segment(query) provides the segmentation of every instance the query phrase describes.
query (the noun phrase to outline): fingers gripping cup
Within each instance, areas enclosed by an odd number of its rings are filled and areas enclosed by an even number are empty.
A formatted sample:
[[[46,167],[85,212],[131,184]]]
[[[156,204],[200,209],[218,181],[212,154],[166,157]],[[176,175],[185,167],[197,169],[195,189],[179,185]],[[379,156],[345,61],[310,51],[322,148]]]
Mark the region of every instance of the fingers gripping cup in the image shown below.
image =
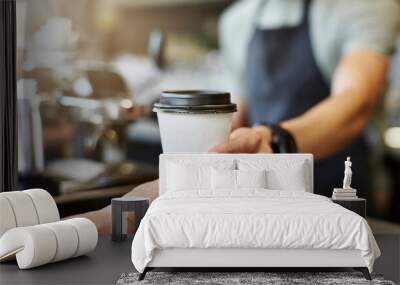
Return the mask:
[[[236,104],[231,103],[230,98],[230,94],[225,92],[192,90],[188,91],[165,91],[161,94],[159,102],[154,104],[153,111],[157,113],[161,136],[162,147],[164,153],[171,152],[207,152],[210,148],[227,140],[231,131],[233,113],[236,112]]]

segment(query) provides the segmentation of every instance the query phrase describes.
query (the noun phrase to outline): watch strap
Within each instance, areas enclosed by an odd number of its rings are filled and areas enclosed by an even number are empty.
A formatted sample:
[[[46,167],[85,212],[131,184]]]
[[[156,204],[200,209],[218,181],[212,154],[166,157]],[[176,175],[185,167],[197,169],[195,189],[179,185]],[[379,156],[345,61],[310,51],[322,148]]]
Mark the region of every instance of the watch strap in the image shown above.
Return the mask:
[[[297,153],[297,145],[292,133],[278,125],[273,125],[269,127],[272,129],[272,147],[274,152],[277,153]]]
[[[256,124],[259,125],[263,125],[269,127],[272,131],[272,139],[271,146],[274,153],[297,153],[298,150],[296,141],[295,141],[294,137],[291,132],[283,128],[278,124],[259,123],[261,124]]]

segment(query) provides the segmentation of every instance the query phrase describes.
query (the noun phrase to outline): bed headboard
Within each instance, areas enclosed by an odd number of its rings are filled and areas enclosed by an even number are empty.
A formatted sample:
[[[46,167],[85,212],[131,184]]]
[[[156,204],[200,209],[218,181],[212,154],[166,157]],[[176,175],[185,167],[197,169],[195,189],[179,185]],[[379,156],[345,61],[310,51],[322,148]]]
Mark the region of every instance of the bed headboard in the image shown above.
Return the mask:
[[[167,154],[161,154],[159,162],[159,193],[160,195],[166,192],[167,186],[167,165],[169,161],[196,163],[196,161],[206,161],[211,163],[221,161],[228,161],[232,160],[235,164],[237,166],[238,161],[246,163],[246,162],[261,161],[272,166],[275,170],[279,170],[280,165],[285,166],[289,166],[304,162],[304,175],[306,187],[305,186],[307,192],[313,193],[313,154],[219,154],[189,153],[169,153]],[[295,179],[294,177],[290,178],[291,173],[285,171],[284,179]]]

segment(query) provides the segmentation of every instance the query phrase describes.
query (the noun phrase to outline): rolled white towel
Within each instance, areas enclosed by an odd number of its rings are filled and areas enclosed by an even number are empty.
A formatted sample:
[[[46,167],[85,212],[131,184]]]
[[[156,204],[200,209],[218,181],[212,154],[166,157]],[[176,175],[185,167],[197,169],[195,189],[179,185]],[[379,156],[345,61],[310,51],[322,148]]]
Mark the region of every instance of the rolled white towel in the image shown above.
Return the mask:
[[[70,223],[74,227],[78,234],[78,247],[74,255],[74,257],[82,255],[94,250],[97,245],[98,239],[98,234],[97,229],[94,223],[89,220],[85,218],[75,218],[64,221]]]
[[[20,269],[26,269],[36,267],[47,263],[54,262],[85,254],[95,249],[98,239],[97,227],[89,220],[84,218],[75,218],[73,219],[26,227],[20,227],[9,230],[0,238],[0,261],[8,260],[16,256],[17,262]]]
[[[0,237],[6,232],[10,229],[14,228],[18,225],[16,225],[16,221],[13,210],[10,203],[7,198],[3,197],[5,196],[0,195]]]
[[[15,216],[16,224],[17,227],[22,227],[35,225],[39,224],[38,214],[37,213],[33,201],[30,196],[22,191],[13,191],[11,192],[4,192],[0,193],[0,195],[6,198],[9,202]]]
[[[46,227],[39,225],[34,226],[14,228],[6,232],[0,239],[0,261],[13,259],[15,255],[20,269],[26,269],[42,265],[50,262],[54,257],[56,253],[57,245],[56,237],[52,230]]]
[[[45,224],[42,225],[52,230],[56,237],[57,246],[55,255],[51,262],[55,262],[73,257],[78,249],[78,243],[79,239],[78,234],[71,224],[64,221],[60,221],[62,222],[57,222]]]
[[[22,191],[27,194],[31,197],[31,198],[35,206],[39,221],[39,224],[54,222],[60,220],[58,209],[54,200],[52,196],[46,191],[42,189],[30,189]]]
[[[29,190],[5,192],[0,193],[0,237],[8,230],[17,227],[29,226],[46,223],[58,221],[61,219],[55,202],[52,196],[46,191],[42,189],[27,189]]]

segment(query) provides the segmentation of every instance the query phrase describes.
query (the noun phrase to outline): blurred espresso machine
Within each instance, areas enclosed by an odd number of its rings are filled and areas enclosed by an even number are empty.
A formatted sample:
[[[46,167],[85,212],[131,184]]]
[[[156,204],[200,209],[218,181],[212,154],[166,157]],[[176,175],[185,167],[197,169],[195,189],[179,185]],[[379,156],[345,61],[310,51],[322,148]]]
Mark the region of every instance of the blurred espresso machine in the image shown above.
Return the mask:
[[[110,78],[117,77],[110,72],[91,69],[85,71],[89,79],[83,78],[76,79],[72,86],[78,90],[58,90],[56,94],[43,92],[38,89],[37,81],[30,79],[23,79],[18,82],[18,110],[19,132],[18,148],[19,152],[19,171],[23,188],[32,187],[48,187],[53,194],[59,194],[82,190],[86,190],[125,184],[138,183],[138,180],[147,180],[153,178],[154,174],[147,173],[145,165],[139,167],[133,163],[126,161],[126,128],[135,122],[139,118],[143,118],[151,114],[150,106],[136,106],[125,93],[107,92],[106,88],[100,87],[101,92],[96,92],[92,90],[90,95],[85,97],[76,95],[79,89],[94,89],[94,81],[102,82],[102,77],[107,77],[106,82],[111,82]]]
[[[127,144],[126,137],[127,129],[138,120],[151,116],[151,104],[137,104],[133,99],[133,94],[128,89],[125,81],[109,62],[86,62],[76,60],[76,36],[72,30],[70,20],[63,18],[51,18],[33,37],[32,44],[26,49],[22,75],[18,83],[18,110],[19,138],[18,142],[19,160],[19,188],[44,187],[54,195],[58,195],[78,191],[96,189],[119,185],[136,184],[156,178],[157,174],[154,168],[127,161]]]

